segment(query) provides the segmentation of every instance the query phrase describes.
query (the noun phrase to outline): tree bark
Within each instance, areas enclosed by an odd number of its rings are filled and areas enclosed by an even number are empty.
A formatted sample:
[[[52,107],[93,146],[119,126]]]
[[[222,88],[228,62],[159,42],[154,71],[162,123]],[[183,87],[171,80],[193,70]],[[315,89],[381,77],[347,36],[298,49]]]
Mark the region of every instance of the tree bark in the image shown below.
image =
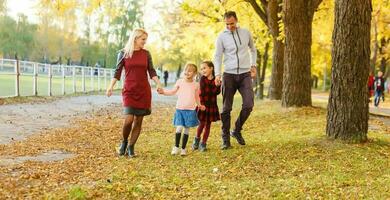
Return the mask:
[[[272,69],[271,80],[268,92],[269,99],[274,100],[280,100],[282,97],[283,80],[284,52],[285,44],[278,38],[280,34],[279,23],[280,17],[277,15],[282,11],[281,4],[281,0],[270,0],[267,5],[268,13],[267,17],[268,19],[268,26],[273,39],[273,46],[272,65]]]
[[[262,69],[260,79],[260,99],[263,99],[264,97],[264,86],[265,74],[267,66],[268,60],[269,55],[268,54],[269,44],[267,41],[265,48],[263,58]],[[260,71],[259,72],[260,74]]]
[[[381,55],[380,70],[381,71],[385,74],[386,70],[387,59],[385,53],[386,55],[385,47],[386,49],[387,44],[390,40],[390,39],[386,39],[385,37],[382,37],[380,41],[381,43],[381,47],[380,45],[379,51]]]
[[[257,56],[258,58],[256,62],[258,62],[255,64],[257,64],[256,68],[257,72],[255,81],[254,82],[255,93],[255,97],[259,99],[262,99],[261,94],[262,90],[260,90],[261,78],[260,69],[261,71],[261,58],[262,58],[259,50],[257,50]]]
[[[326,132],[328,137],[333,139],[337,139],[349,142],[363,142],[367,140],[368,120],[368,104],[367,77],[369,72],[370,56],[370,39],[371,13],[372,9],[370,0],[357,0],[353,1],[335,0],[335,17],[333,34],[332,39],[332,81],[328,107]]]
[[[250,3],[253,9],[268,28],[273,39],[273,44],[272,67],[271,82],[268,91],[268,97],[273,100],[280,100],[282,95],[283,79],[284,52],[284,45],[283,41],[279,40],[278,39],[280,32],[279,25],[280,17],[277,15],[281,12],[282,8],[281,6],[282,0],[261,0],[259,5],[256,0],[244,0],[249,3]]]
[[[379,46],[378,43],[378,38],[377,40],[378,36],[377,25],[377,21],[375,21],[373,25],[374,25],[374,39],[373,54],[370,64],[370,73],[374,74],[375,72],[375,67],[377,59],[377,54]]]
[[[312,23],[314,12],[317,7],[313,7],[315,0],[294,0],[296,1],[285,0],[283,9],[284,9],[283,21],[284,23],[286,39],[285,50],[284,71],[282,97],[282,107],[289,107],[295,106],[299,107],[306,106],[311,106],[311,55],[312,33]]]

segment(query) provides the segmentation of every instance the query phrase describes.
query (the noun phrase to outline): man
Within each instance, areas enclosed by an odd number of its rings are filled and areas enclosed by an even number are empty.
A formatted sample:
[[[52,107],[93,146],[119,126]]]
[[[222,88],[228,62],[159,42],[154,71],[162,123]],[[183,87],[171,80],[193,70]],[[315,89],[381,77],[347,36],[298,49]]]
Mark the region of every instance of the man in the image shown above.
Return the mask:
[[[237,23],[238,21],[235,11],[229,11],[224,14],[224,21],[226,24],[226,29],[220,33],[216,41],[216,49],[214,57],[215,71],[215,81],[217,85],[221,85],[221,77],[223,75],[222,82],[223,108],[221,113],[222,125],[222,149],[229,149],[231,146],[229,134],[236,139],[240,145],[245,145],[245,141],[241,133],[242,128],[245,122],[248,118],[254,105],[254,94],[252,88],[252,78],[256,76],[256,65],[257,53],[252,36],[248,30],[238,27]],[[234,95],[238,89],[243,102],[240,114],[235,123],[235,127],[233,131],[230,131],[231,113]],[[224,73],[221,75],[222,55],[223,55]]]

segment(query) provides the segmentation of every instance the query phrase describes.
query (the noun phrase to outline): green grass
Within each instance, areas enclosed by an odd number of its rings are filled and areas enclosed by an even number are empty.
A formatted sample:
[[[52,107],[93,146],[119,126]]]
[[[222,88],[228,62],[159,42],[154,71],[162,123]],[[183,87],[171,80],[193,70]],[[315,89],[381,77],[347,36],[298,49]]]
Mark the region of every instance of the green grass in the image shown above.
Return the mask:
[[[46,196],[55,199],[79,198],[94,199],[390,199],[390,136],[382,122],[370,120],[371,129],[368,134],[369,141],[363,144],[348,144],[327,139],[325,135],[326,110],[316,108],[282,108],[279,101],[256,101],[254,109],[244,128],[243,135],[247,141],[247,146],[241,146],[232,138],[233,149],[224,151],[220,150],[220,122],[213,123],[208,143],[209,152],[190,151],[186,157],[169,155],[174,142],[175,128],[171,125],[175,106],[163,104],[154,105],[152,114],[144,119],[142,133],[135,147],[138,157],[132,159],[116,156],[115,151],[121,139],[121,131],[123,123],[120,106],[107,108],[86,119],[80,119],[73,121],[74,126],[52,131],[48,134],[33,136],[24,141],[0,148],[0,155],[34,155],[53,149],[58,149],[75,154],[74,158],[52,163],[28,162],[21,165],[0,168],[0,172],[6,181],[0,183],[0,194],[14,194],[17,198],[27,194],[35,199]],[[233,120],[237,117],[241,103],[237,97],[232,114]],[[195,129],[190,130],[189,150],[193,140]],[[24,176],[14,176],[12,170],[16,168]],[[12,187],[16,185],[32,185],[32,188],[20,187]],[[35,181],[32,177],[41,177]]]
[[[0,97],[5,96],[15,96],[15,76],[11,75],[4,75],[0,74]],[[33,76],[20,76],[20,96],[33,96]],[[48,77],[42,76],[38,76],[38,85],[37,83],[38,91],[38,96],[48,96]],[[56,77],[52,77],[52,95],[56,96],[58,95],[62,95],[62,78]],[[65,79],[65,93],[69,94],[73,93],[73,80],[70,76]],[[76,80],[76,92],[82,92],[82,80],[80,76]],[[86,91],[91,91],[92,89],[91,83],[91,79],[87,76],[85,83]],[[104,78],[100,78],[100,86],[103,91],[107,88],[104,83]],[[94,89],[98,91],[98,81],[97,77],[94,77]],[[110,84],[111,79],[107,77],[107,85]]]
[[[145,120],[145,128],[137,147],[140,157],[133,159],[122,158],[112,163],[113,168],[111,176],[112,182],[102,181],[100,186],[90,189],[91,194],[100,190],[104,198],[124,199],[129,198],[162,199],[179,199],[183,198],[196,199],[293,199],[300,198],[319,199],[323,198],[346,199],[357,199],[362,198],[383,199],[390,198],[390,135],[383,132],[369,132],[370,142],[363,144],[346,144],[336,141],[328,140],[325,136],[325,111],[321,109],[310,108],[296,109],[285,109],[280,107],[278,102],[257,102],[256,107],[247,124],[243,133],[247,141],[247,146],[239,146],[233,138],[232,142],[234,149],[225,151],[219,150],[220,140],[220,123],[213,124],[211,135],[208,143],[209,151],[204,153],[200,152],[191,152],[187,157],[173,156],[169,154],[173,141],[174,132],[171,123],[171,117],[162,118],[159,114],[165,113],[167,109],[161,108],[153,115]],[[193,139],[194,129],[192,129],[189,144],[189,148]],[[173,109],[169,109],[169,116],[173,115]],[[238,114],[236,109],[234,116]]]
[[[69,195],[68,199],[73,200],[81,200],[86,199],[87,194],[86,193],[80,186],[75,186],[71,188],[70,189],[69,191]]]

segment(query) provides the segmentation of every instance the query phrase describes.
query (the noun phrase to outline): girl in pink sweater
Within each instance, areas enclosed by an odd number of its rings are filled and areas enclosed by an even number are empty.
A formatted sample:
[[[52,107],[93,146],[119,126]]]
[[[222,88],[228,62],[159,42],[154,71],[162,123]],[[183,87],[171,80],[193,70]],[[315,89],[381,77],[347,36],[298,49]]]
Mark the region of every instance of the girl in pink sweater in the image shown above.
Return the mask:
[[[205,110],[205,106],[200,104],[199,93],[199,84],[193,80],[197,73],[197,65],[189,63],[186,66],[184,70],[184,78],[178,80],[172,90],[166,90],[160,89],[158,92],[161,94],[169,96],[177,94],[178,98],[176,106],[176,110],[173,121],[174,126],[176,126],[175,145],[172,150],[171,154],[175,155],[179,154],[183,156],[187,154],[186,151],[186,145],[188,141],[190,128],[198,126],[199,122],[197,118],[196,107],[198,106],[200,110]],[[181,152],[179,148],[180,143],[180,139],[182,135],[184,129],[184,135],[183,133]]]

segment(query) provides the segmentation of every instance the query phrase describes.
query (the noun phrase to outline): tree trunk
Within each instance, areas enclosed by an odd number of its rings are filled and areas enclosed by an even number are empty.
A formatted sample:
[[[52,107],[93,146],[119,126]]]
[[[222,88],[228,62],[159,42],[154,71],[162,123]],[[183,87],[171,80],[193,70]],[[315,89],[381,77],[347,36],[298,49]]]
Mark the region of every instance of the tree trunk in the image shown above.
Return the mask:
[[[285,46],[284,75],[283,80],[282,107],[289,107],[295,106],[299,107],[306,106],[311,106],[311,55],[312,33],[312,23],[314,12],[314,10],[311,6],[312,0],[296,0],[294,1],[284,0],[284,11],[283,20],[285,28],[286,41]]]
[[[181,74],[181,62],[178,67],[177,74],[176,73],[176,78],[179,79]]]
[[[280,17],[278,17],[278,13],[281,11],[281,7],[280,0],[270,0],[268,3],[268,17],[267,15],[268,20],[268,24],[273,40],[272,70],[271,80],[268,92],[269,99],[274,100],[280,100],[282,96],[283,81],[284,51],[284,43],[278,39],[280,32],[279,27],[279,23]]]
[[[261,71],[261,55],[259,50],[257,50],[257,57],[258,57],[257,61],[256,65],[257,63],[256,71],[257,69],[256,78],[254,82],[253,80],[255,90],[254,93],[255,93],[255,97],[259,99],[262,99],[261,94],[262,91],[260,90],[261,78],[260,69]]]
[[[380,71],[382,71],[385,75],[386,69],[386,65],[387,61],[385,53],[386,55],[386,53],[385,49],[389,40],[387,40],[384,36],[382,39],[381,37],[380,43],[381,41],[381,46],[379,50],[380,54],[381,54]]]
[[[260,75],[260,80],[259,79],[260,85],[260,99],[263,99],[264,97],[264,86],[265,74],[267,66],[269,54],[268,56],[269,43],[267,41],[265,48],[263,58],[263,60],[261,74],[260,73],[260,71],[258,72]]]
[[[357,0],[353,1],[335,0],[335,17],[332,41],[332,81],[328,107],[326,132],[328,137],[342,140],[349,142],[363,142],[367,140],[368,120],[368,104],[367,77],[369,72],[370,56],[370,31],[371,13],[372,9],[370,0]]]
[[[377,67],[375,67],[377,59],[377,55],[378,49],[379,47],[377,37],[378,39],[377,22],[375,19],[374,26],[374,39],[373,54],[370,64],[370,68],[369,72],[373,74],[375,74],[375,68]]]
[[[285,49],[284,43],[279,40],[275,38],[273,38],[273,45],[272,66],[272,72],[270,84],[268,92],[268,95],[269,99],[274,100],[280,100],[282,97],[283,80],[284,60],[284,47]]]

